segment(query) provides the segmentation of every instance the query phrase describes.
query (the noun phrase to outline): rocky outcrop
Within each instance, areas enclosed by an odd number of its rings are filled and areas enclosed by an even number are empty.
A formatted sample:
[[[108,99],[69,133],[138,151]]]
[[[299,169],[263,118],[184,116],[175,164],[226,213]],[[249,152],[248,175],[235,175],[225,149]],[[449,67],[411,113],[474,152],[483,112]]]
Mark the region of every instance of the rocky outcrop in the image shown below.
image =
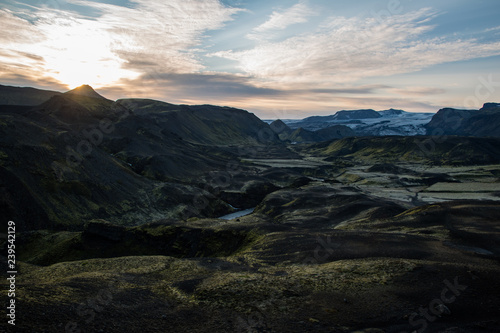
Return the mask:
[[[278,119],[270,123],[270,127],[274,133],[275,133],[279,136],[280,140],[284,141],[289,139],[293,131],[292,129],[285,124],[282,120]]]

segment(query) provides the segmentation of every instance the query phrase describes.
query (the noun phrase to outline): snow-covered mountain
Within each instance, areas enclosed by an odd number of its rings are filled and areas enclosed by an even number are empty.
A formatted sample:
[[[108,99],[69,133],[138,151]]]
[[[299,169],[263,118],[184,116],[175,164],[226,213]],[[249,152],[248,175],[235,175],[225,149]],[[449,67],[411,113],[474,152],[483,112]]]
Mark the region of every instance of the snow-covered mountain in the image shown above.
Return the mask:
[[[375,136],[398,135],[402,136],[423,135],[427,134],[424,126],[430,122],[435,113],[420,113],[408,112],[401,110],[392,109],[380,111],[368,110],[339,111],[333,115],[325,116],[316,116],[310,117],[300,120],[282,120],[292,129],[302,128],[311,131],[315,131],[335,125],[344,125],[353,129],[358,136]]]

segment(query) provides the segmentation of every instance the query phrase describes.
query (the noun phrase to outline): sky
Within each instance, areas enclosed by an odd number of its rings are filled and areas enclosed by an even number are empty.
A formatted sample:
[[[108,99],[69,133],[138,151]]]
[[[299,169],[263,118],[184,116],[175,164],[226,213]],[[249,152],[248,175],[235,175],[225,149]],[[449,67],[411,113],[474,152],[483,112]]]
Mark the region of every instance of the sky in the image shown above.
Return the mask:
[[[370,108],[377,110],[393,108],[414,112],[434,112],[444,107],[478,109],[486,102],[500,102],[500,2],[496,0],[173,0],[84,1],[79,0],[0,0],[0,84],[65,91],[87,83],[108,98],[150,98],[178,104],[213,104],[246,109],[264,119],[290,119],[332,114],[339,110]]]

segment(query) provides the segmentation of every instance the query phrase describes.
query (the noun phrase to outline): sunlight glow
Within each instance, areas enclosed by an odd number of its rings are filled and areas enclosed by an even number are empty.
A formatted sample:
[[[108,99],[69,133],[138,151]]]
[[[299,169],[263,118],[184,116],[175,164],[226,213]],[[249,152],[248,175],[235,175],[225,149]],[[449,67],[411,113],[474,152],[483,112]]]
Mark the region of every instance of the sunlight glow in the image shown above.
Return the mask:
[[[45,70],[57,80],[65,84],[71,89],[83,84],[87,84],[97,87],[109,86],[123,79],[136,79],[140,74],[123,68],[124,62],[112,50],[113,41],[110,34],[96,22],[88,20],[79,20],[65,19],[57,25],[48,23],[40,26],[45,35],[49,37],[49,41],[34,46],[31,51],[43,57],[45,61]],[[65,29],[59,29],[60,25],[65,25]]]
[[[168,0],[134,0],[131,6],[119,1],[67,0],[68,6],[51,6],[45,1],[29,1],[23,0],[0,6],[0,38],[0,84],[29,86],[61,91],[88,83],[113,99],[131,96],[149,97],[176,103],[231,105],[272,116],[273,109],[295,110],[301,116],[306,113],[329,114],[332,110],[370,108],[381,109],[396,108],[411,111],[434,111],[443,106],[464,108],[472,98],[480,108],[481,103],[500,99],[500,89],[492,89],[500,79],[494,70],[500,59],[500,43],[497,17],[491,14],[494,5],[484,3],[465,6],[475,15],[466,15],[459,25],[455,17],[464,13],[462,2],[439,2],[428,0],[402,6],[393,13],[386,11],[387,1],[372,1],[378,9],[362,14],[355,2],[316,0],[274,1]],[[485,90],[483,82],[492,75],[491,83]],[[479,99],[475,94],[478,89],[485,93]]]

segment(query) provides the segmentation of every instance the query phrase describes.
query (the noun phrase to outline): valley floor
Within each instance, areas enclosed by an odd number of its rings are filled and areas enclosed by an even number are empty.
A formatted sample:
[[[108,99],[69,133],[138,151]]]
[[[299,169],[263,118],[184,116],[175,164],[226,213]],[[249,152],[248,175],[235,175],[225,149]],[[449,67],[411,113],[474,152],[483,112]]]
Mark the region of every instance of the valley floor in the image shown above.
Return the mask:
[[[251,214],[226,220],[213,218],[191,218],[183,220],[161,220],[137,226],[121,227],[99,220],[89,223],[84,230],[62,231],[33,231],[18,235],[21,248],[16,296],[18,304],[15,332],[491,332],[500,331],[500,164],[454,166],[402,161],[357,161],[341,159],[334,161],[297,149],[298,158],[242,158],[242,162],[255,169],[255,175],[274,175],[276,190],[262,196]],[[3,319],[1,329],[14,332]],[[8,290],[7,282],[2,281],[2,290]]]

